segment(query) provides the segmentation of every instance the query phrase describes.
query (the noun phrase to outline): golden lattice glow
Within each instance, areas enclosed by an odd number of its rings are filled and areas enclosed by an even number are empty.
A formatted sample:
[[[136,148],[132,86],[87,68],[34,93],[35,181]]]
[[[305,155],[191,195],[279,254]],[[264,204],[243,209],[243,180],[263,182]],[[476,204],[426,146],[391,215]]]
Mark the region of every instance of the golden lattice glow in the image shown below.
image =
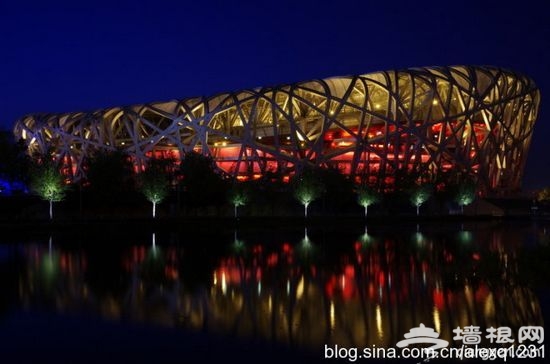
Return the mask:
[[[195,151],[212,156],[221,170],[242,181],[274,171],[287,177],[293,174],[298,164],[310,164],[335,167],[345,174],[385,189],[395,186],[397,171],[414,173],[433,181],[443,174],[455,171],[465,171],[475,178],[482,192],[513,190],[519,188],[540,100],[539,90],[530,78],[493,67],[453,66],[408,69],[318,80],[277,87],[251,89],[213,96],[106,109],[88,113],[40,114],[26,116],[15,123],[14,134],[26,141],[30,154],[43,153],[52,149],[65,166],[69,178],[77,180],[85,176],[84,161],[88,153],[98,149],[112,150],[118,147],[130,154],[137,168],[142,168],[149,157],[181,159],[186,152]]]

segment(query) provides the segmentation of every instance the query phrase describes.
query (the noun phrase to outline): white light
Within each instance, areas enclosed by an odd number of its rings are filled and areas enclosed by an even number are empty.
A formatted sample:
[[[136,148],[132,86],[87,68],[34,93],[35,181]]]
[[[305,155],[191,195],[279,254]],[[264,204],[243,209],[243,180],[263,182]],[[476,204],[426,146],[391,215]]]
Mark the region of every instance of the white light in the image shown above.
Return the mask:
[[[335,325],[335,310],[334,303],[332,300],[330,303],[330,325],[331,329],[334,329]]]
[[[222,293],[225,295],[227,291],[226,275],[225,272],[222,272],[222,276],[221,285]]]

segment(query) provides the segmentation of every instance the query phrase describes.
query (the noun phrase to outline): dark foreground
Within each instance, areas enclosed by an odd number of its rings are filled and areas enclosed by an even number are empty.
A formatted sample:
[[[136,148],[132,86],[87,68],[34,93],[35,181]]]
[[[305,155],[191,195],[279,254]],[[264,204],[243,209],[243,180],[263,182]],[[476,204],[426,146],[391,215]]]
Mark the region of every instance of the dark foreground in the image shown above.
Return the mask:
[[[375,363],[428,363],[417,359],[324,359],[322,347],[318,353],[304,352],[276,344],[256,341],[244,341],[191,332],[116,323],[80,317],[56,316],[49,314],[31,314],[21,312],[12,316],[0,326],[0,340],[2,344],[1,363],[36,363],[51,364],[76,363],[82,364],[103,363],[211,363],[347,363],[352,362]],[[503,359],[489,360],[435,360],[429,362],[438,363],[503,363]],[[547,359],[508,359],[505,363],[548,363]]]
[[[75,316],[20,312],[12,315],[0,325],[0,341],[3,349],[0,355],[0,363],[77,363],[81,364],[94,363],[172,363],[176,362],[195,363],[216,363],[225,362],[248,363],[312,363],[323,361],[313,353],[307,353],[271,343],[239,340],[208,334],[187,331],[125,323],[118,323]]]

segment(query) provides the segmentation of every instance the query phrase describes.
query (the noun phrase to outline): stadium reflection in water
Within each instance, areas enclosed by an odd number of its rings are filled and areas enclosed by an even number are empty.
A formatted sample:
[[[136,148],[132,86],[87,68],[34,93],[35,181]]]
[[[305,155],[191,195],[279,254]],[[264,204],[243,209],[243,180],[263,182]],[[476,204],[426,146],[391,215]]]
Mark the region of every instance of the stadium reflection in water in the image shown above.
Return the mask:
[[[158,233],[136,244],[120,244],[102,248],[67,243],[48,246],[47,241],[17,245],[13,257],[19,261],[17,303],[21,308],[92,314],[115,320],[138,322],[248,337],[252,336],[314,349],[328,343],[362,347],[369,345],[392,347],[413,327],[423,323],[441,333],[441,338],[452,342],[453,328],[476,325],[482,328],[508,326],[515,332],[522,325],[544,325],[538,298],[528,284],[530,266],[521,263],[526,257],[545,245],[545,231],[533,225],[520,228],[489,227],[460,230],[395,232],[366,230],[355,237],[305,231],[305,235],[281,235],[278,242],[261,243],[240,233],[223,234],[226,241],[211,241],[195,248],[173,236],[163,239]]]

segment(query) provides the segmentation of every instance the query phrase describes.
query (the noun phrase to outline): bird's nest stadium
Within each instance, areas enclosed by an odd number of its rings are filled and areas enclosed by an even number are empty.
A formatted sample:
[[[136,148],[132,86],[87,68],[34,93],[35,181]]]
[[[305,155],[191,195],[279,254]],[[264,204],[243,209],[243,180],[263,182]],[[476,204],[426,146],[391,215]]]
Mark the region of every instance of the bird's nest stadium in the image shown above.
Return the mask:
[[[410,174],[433,182],[454,172],[467,174],[476,179],[481,193],[505,193],[519,189],[540,100],[540,93],[533,81],[527,77],[504,69],[488,66],[451,66],[418,68],[315,80],[272,87],[264,87],[203,97],[122,107],[114,107],[91,112],[27,115],[16,122],[13,133],[26,142],[30,154],[52,153],[62,164],[69,179],[78,180],[86,176],[86,159],[96,151],[120,149],[129,154],[138,170],[152,157],[181,159],[187,152],[196,151],[212,157],[221,171],[239,180],[257,179],[272,171],[286,180],[305,165],[337,168],[344,174],[382,189],[394,189],[399,175]]]

